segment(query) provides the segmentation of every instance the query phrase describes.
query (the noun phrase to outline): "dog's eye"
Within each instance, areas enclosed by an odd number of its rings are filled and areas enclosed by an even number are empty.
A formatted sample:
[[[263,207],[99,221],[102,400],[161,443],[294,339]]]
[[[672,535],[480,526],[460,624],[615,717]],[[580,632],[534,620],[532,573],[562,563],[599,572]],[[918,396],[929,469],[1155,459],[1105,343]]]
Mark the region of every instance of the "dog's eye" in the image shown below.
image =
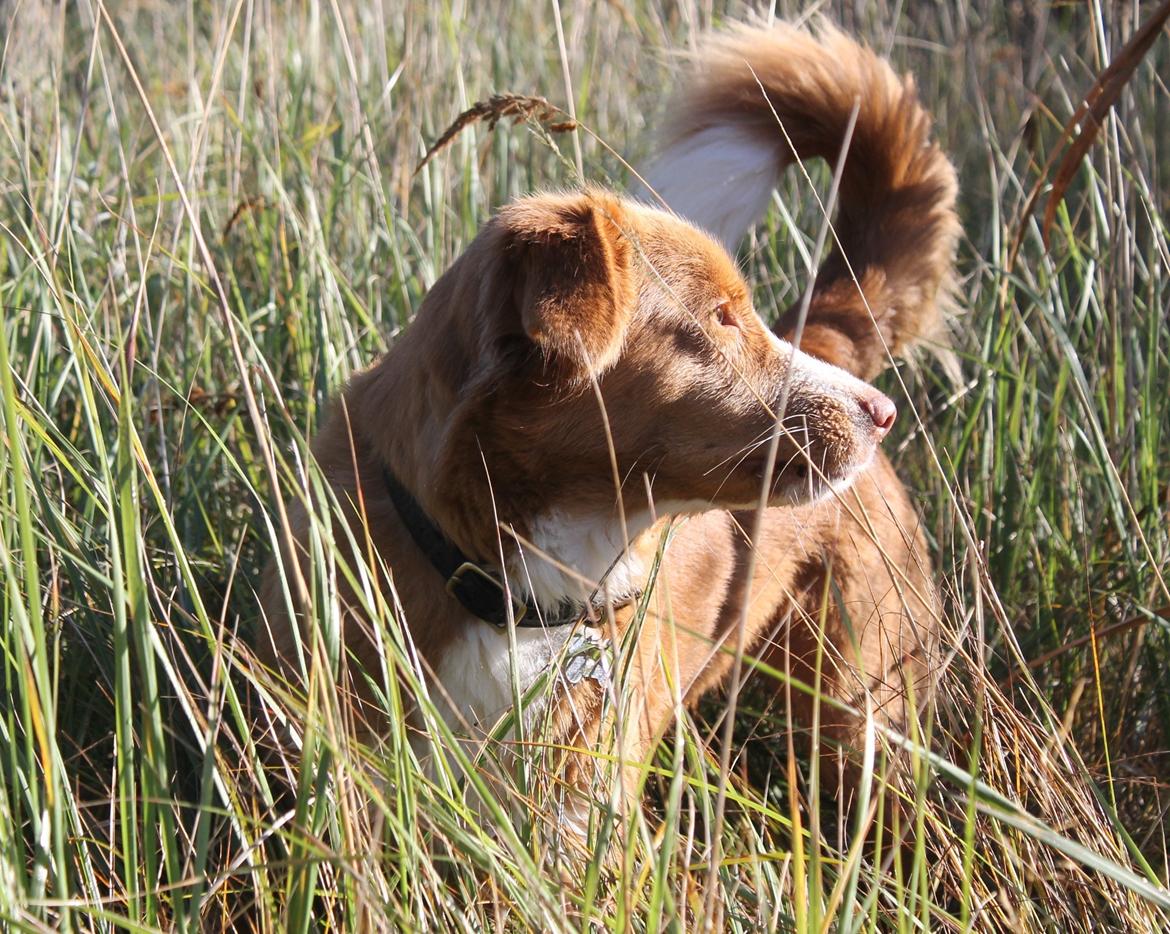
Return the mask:
[[[731,307],[730,302],[722,301],[714,309],[712,316],[715,323],[721,326],[732,327],[738,327],[739,323]]]

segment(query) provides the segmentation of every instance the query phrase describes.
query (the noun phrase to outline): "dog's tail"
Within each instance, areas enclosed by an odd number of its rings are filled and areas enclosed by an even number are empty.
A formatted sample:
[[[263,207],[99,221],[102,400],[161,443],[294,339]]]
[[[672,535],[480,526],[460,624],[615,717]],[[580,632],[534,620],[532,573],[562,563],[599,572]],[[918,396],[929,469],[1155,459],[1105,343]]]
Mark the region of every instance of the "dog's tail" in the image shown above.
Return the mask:
[[[772,28],[740,27],[709,39],[699,51],[667,114],[656,159],[645,175],[650,186],[673,210],[713,233],[732,250],[765,210],[782,171],[796,159],[822,157],[834,164],[847,143],[835,223],[836,247],[820,268],[801,341],[802,348],[868,379],[884,368],[891,354],[907,353],[918,340],[942,340],[943,316],[939,303],[949,300],[959,226],[955,210],[956,174],[951,162],[930,138],[931,119],[918,100],[911,78],[900,78],[886,61],[826,24],[813,34],[786,24]],[[776,332],[790,338],[796,326],[799,302],[781,317]],[[856,123],[847,142],[847,130],[856,108]]]

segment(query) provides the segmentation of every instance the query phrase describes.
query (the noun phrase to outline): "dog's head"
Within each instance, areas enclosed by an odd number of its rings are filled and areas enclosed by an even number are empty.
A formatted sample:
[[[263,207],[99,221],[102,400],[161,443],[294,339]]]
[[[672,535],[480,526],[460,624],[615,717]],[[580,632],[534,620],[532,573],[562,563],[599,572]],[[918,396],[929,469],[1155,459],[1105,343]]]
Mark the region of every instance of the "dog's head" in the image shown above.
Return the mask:
[[[456,282],[437,290],[448,318],[445,351],[460,374],[438,468],[460,460],[478,477],[490,476],[495,496],[521,515],[499,517],[514,522],[552,511],[594,515],[614,509],[614,465],[627,493],[645,504],[646,476],[660,512],[749,506],[759,500],[770,432],[778,414],[783,427],[769,501],[774,505],[802,504],[848,484],[868,463],[894,418],[894,404],[877,390],[844,372],[797,351],[774,336],[754,312],[749,289],[722,247],[679,218],[596,191],[525,198],[501,210],[449,274]]]

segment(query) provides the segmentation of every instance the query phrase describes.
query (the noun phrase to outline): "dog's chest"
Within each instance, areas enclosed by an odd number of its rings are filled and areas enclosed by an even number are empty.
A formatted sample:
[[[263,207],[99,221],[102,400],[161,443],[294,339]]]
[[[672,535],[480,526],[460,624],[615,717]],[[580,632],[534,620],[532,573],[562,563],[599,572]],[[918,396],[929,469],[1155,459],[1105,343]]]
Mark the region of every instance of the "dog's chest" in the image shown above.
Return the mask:
[[[472,621],[445,650],[436,673],[440,688],[435,697],[446,720],[456,729],[464,725],[487,725],[512,706],[514,697],[513,683],[522,696],[550,668],[564,646],[572,627],[549,629],[517,629],[515,633],[515,683],[513,679],[513,661],[507,632],[479,621]],[[531,717],[537,704],[533,703],[526,712]]]
[[[575,683],[580,672],[598,681],[607,667],[596,663],[598,637],[576,626],[516,629],[514,660],[507,632],[480,621],[470,619],[442,654],[436,673],[440,688],[434,695],[444,717],[456,730],[466,726],[488,727],[513,705],[517,692],[522,697],[546,674],[553,675],[525,706],[525,724],[534,724],[546,708],[557,679]],[[641,589],[645,576],[644,562],[637,554],[626,551],[623,530],[615,518],[581,517],[573,519],[554,513],[531,523],[535,554],[519,556],[509,567],[508,576],[513,589],[545,606],[558,606],[564,600],[588,600],[591,587],[583,582],[602,582],[597,592],[618,600]],[[630,516],[628,534],[638,535],[652,524],[649,515],[637,514]]]
[[[549,629],[522,629],[517,631],[514,663],[505,633],[498,630],[471,632],[467,638],[452,646],[440,664],[438,674],[442,688],[438,702],[441,713],[456,732],[489,728],[513,706],[518,693],[523,704],[525,731],[533,728],[548,709],[549,699],[555,692],[567,690],[584,680],[594,681],[604,689],[609,688],[615,659],[613,645],[601,632],[588,626],[576,625]]]

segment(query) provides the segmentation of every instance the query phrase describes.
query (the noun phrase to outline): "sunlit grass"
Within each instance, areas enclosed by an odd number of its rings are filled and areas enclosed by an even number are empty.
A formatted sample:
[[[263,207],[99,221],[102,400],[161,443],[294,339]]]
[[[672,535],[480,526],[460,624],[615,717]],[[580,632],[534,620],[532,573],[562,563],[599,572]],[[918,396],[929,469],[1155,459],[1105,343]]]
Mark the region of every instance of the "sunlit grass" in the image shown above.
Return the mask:
[[[419,158],[459,111],[497,91],[542,95],[568,109],[554,14],[548,5],[331,4],[222,3],[0,4],[0,439],[0,664],[7,703],[0,712],[0,924],[26,930],[631,928],[654,931],[713,922],[732,930],[1162,929],[1170,920],[1166,852],[1170,731],[1170,375],[1167,93],[1165,36],[1137,72],[1071,189],[1046,246],[1034,219],[1025,225],[1019,259],[1006,266],[1024,202],[1079,95],[1135,26],[1130,7],[1005,11],[990,2],[927,10],[829,3],[825,9],[914,72],[961,174],[964,226],[957,386],[929,364],[881,384],[919,418],[903,418],[891,448],[924,516],[947,600],[941,692],[906,745],[914,781],[886,788],[892,738],[874,729],[862,754],[870,799],[850,815],[820,798],[813,765],[789,754],[785,693],[805,688],[757,665],[738,704],[731,770],[718,771],[719,698],[674,722],[644,772],[643,809],[596,807],[585,853],[560,859],[552,749],[526,747],[519,779],[507,744],[492,744],[476,762],[424,700],[423,718],[445,752],[422,762],[404,726],[372,738],[338,697],[347,666],[337,643],[337,575],[368,579],[369,569],[345,566],[328,521],[316,525],[310,589],[319,626],[304,651],[332,658],[301,693],[264,670],[250,654],[260,570],[282,536],[278,500],[309,496],[323,521],[331,503],[306,451],[331,393],[386,346],[495,205],[530,189],[574,184],[574,144],[526,126],[472,127],[414,177]],[[710,18],[705,5],[612,4],[561,8],[576,117],[618,153],[637,157],[668,83],[665,50],[685,47]],[[805,183],[795,179],[742,256],[762,311],[783,307],[804,283],[818,218]],[[388,599],[366,588],[386,663],[361,676],[393,724],[403,724],[404,690],[426,691]],[[901,793],[905,858],[878,862],[856,829],[883,819]],[[623,188],[627,174],[613,153],[581,134],[585,178]],[[728,802],[720,840],[710,840],[721,786]]]

